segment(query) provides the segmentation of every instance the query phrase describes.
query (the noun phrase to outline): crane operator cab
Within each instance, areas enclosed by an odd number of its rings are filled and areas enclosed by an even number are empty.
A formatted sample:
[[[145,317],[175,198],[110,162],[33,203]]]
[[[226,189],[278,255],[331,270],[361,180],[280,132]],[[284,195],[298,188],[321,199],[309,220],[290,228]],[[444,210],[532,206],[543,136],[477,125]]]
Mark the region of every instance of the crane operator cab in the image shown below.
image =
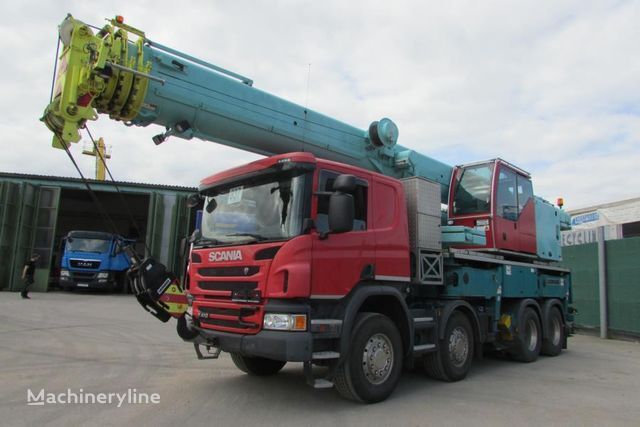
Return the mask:
[[[560,256],[559,242],[562,216],[557,208],[539,197],[534,196],[531,179],[529,173],[501,159],[487,161],[455,167],[452,176],[449,199],[449,216],[448,225],[466,226],[485,231],[486,245],[480,247],[476,246],[472,249],[516,252],[540,256],[546,259],[558,260]],[[548,226],[549,221],[555,225],[550,233],[543,233],[544,227]]]

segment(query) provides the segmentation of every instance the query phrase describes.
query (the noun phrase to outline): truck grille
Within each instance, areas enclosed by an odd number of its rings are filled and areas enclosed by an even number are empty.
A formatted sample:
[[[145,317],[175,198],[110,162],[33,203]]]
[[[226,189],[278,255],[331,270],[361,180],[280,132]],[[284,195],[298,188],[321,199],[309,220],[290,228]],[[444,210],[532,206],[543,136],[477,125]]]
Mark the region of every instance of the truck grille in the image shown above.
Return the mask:
[[[265,283],[270,261],[264,261],[251,265],[247,260],[254,259],[253,254],[246,253],[242,262],[225,263],[193,264],[190,277],[190,291],[194,297],[192,305],[194,321],[200,328],[222,332],[242,334],[257,334],[261,329],[264,314],[262,306],[263,302],[262,294]]]
[[[247,324],[243,322],[234,320],[216,319],[210,319],[199,319],[201,324],[211,325],[216,326],[221,326],[229,328],[242,329],[252,329],[257,326],[254,324]]]
[[[257,266],[241,266],[237,267],[220,267],[200,268],[198,272],[201,276],[210,277],[227,277],[248,276],[252,276],[258,273],[260,268]]]
[[[69,259],[70,267],[74,268],[93,269],[97,269],[100,265],[100,261],[96,260]]]
[[[257,288],[259,282],[239,281],[198,281],[198,287],[203,290],[216,291],[242,291],[244,292],[253,290]]]
[[[253,306],[232,306],[228,305],[224,306],[217,306],[201,304],[196,303],[194,313],[197,320],[201,327],[209,329],[215,329],[222,328],[228,332],[239,331],[252,333],[257,332],[259,325],[262,319],[259,307]]]

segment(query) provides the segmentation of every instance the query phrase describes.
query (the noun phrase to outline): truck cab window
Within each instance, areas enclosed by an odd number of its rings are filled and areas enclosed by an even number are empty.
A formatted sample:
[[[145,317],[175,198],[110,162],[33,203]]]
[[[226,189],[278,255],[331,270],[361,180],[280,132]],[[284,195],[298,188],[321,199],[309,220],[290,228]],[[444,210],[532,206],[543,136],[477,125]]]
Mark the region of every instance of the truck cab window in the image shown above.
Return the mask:
[[[368,184],[365,180],[357,179],[355,192],[353,193],[355,206],[355,214],[353,226],[353,231],[361,231],[367,229],[367,214],[368,192]],[[318,211],[316,219],[316,227],[318,231],[323,232],[328,231],[328,219],[329,197],[325,196],[318,196]],[[340,174],[333,172],[325,171],[321,171],[318,191],[323,192],[329,192],[333,191],[333,184],[336,178]]]
[[[453,210],[453,214],[460,215],[484,213],[489,213],[490,208],[491,186],[493,174],[493,163],[469,166],[460,171],[457,176],[454,185]]]
[[[531,180],[521,175],[517,175],[518,204],[518,215],[520,214],[529,200],[533,198],[533,193]]]
[[[512,170],[502,167],[499,173],[497,188],[497,198],[496,202],[497,214],[503,218],[515,221],[518,216],[518,210],[516,190],[516,175]]]

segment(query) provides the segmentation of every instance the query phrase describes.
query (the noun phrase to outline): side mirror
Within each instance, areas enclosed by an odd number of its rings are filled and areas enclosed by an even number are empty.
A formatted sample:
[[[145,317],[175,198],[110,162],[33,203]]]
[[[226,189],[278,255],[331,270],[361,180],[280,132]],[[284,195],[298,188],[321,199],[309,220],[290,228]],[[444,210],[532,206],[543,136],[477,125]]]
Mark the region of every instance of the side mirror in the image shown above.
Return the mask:
[[[207,213],[212,213],[217,207],[217,203],[215,199],[216,198],[211,197],[205,208],[205,209]]]
[[[333,192],[339,192],[351,194],[355,192],[356,186],[356,178],[354,175],[346,174],[342,174],[335,178],[333,185]]]
[[[201,195],[199,193],[195,193],[188,196],[186,204],[187,204],[187,207],[192,208],[196,207],[200,204],[201,204],[203,199]]]
[[[355,214],[355,205],[353,195],[340,192],[335,192],[330,196],[328,218],[330,233],[342,233],[352,231]],[[354,188],[355,186],[355,178],[354,180]]]
[[[114,244],[112,252],[112,256],[115,256],[122,252],[122,243],[119,241],[115,241]]]

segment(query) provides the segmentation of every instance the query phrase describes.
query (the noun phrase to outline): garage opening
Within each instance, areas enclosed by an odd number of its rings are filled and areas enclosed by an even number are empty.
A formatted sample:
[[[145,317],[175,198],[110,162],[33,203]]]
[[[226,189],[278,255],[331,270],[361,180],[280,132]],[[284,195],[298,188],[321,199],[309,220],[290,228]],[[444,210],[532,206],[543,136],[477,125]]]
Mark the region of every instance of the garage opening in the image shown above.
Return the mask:
[[[112,221],[104,219],[102,213],[88,191],[84,190],[62,188],[61,191],[50,272],[49,282],[51,286],[57,287],[63,250],[63,238],[71,231],[93,231],[119,234],[124,237],[136,241],[136,250],[140,253],[145,253],[145,244],[147,229],[150,197],[148,194],[95,191],[98,200]]]

